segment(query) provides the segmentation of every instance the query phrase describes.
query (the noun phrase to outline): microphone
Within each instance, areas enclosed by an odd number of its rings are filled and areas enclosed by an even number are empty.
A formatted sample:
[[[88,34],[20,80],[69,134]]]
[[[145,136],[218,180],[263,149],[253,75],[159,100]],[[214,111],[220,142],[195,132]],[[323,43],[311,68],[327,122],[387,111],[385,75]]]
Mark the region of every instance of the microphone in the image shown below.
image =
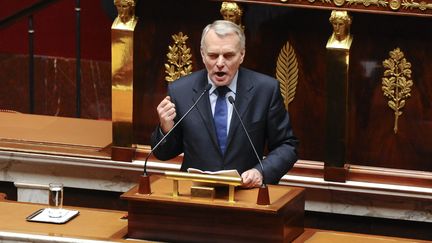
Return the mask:
[[[151,194],[150,184],[149,177],[147,173],[147,162],[149,158],[153,153],[160,145],[171,133],[182,121],[196,106],[205,93],[209,91],[212,86],[210,82],[204,89],[203,91],[198,98],[185,114],[177,121],[174,125],[160,140],[151,150],[149,154],[147,156],[144,163],[144,172],[140,179],[139,188],[139,193],[144,194]]]
[[[244,131],[253,150],[262,170],[262,175],[263,179],[261,187],[260,186],[257,200],[257,204],[262,205],[269,205],[270,203],[268,188],[266,184],[265,183],[264,169],[261,158],[259,156],[252,141],[246,128],[239,113],[238,112],[234,103],[234,99],[231,95],[227,97],[229,101],[232,105],[234,111],[239,120]]]

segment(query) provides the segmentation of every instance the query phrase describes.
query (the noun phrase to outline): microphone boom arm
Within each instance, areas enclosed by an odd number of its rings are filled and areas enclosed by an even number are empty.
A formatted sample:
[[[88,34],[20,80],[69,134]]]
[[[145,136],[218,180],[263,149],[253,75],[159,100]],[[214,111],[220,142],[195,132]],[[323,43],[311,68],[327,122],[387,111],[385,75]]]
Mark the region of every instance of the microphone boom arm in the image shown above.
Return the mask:
[[[264,178],[265,178],[264,173],[264,168],[261,159],[258,154],[252,141],[240,116],[238,112],[234,103],[234,99],[232,96],[228,96],[228,99],[231,104],[232,104],[233,108],[233,109],[238,117],[242,127],[248,139],[260,165],[262,172],[263,181],[262,183],[265,187],[265,183]]]
[[[211,88],[211,84],[208,84],[200,95],[194,103],[189,109],[174,125],[160,140],[153,148],[149,153],[146,158],[144,164],[144,175],[147,175],[147,162],[149,158],[153,153],[159,146],[171,133],[192,110],[197,104],[205,93]]]
[[[231,96],[229,96],[228,99],[231,104],[232,104],[233,108],[233,109],[238,117],[245,133],[256,156],[262,170],[262,184],[259,188],[258,192],[257,203],[259,205],[270,205],[270,201],[269,192],[268,188],[265,182],[265,178],[263,165],[261,159],[258,154],[253,143],[239,114],[235,106],[234,102],[234,98]]]

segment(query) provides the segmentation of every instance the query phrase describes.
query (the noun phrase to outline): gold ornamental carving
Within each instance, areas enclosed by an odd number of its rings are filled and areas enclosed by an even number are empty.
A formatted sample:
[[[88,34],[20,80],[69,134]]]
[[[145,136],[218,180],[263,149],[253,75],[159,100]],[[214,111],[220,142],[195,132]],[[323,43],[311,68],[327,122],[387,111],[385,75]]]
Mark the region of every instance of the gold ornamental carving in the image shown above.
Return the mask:
[[[388,1],[386,0],[346,0],[348,6],[349,5],[353,5],[362,4],[366,7],[369,7],[371,5],[386,7],[387,7],[388,3]]]
[[[334,4],[337,6],[342,6],[345,2],[345,0],[333,0]]]
[[[390,0],[389,3],[389,5],[390,9],[394,10],[398,10],[401,6],[401,1],[399,0]]]
[[[311,4],[320,4],[329,5],[326,7],[335,7],[333,6],[341,7],[345,5],[348,7],[352,5],[363,5],[364,8],[368,8],[372,5],[379,8],[383,8],[388,10],[399,11],[402,7],[407,13],[410,9],[413,13],[417,10],[425,11],[432,10],[432,3],[424,1],[408,0],[322,0],[318,1],[314,0],[298,0],[298,2],[307,2]],[[284,3],[286,3],[289,1],[280,0]]]
[[[168,63],[165,64],[165,73],[168,75],[165,77],[165,81],[172,82],[183,76],[190,74],[192,71],[192,62],[191,58],[192,56],[190,48],[186,46],[186,41],[189,37],[181,32],[177,34],[172,35],[172,39],[174,40],[174,45],[168,46],[169,52],[167,53]]]
[[[412,0],[403,0],[402,5],[404,9],[419,9],[423,11],[430,9],[432,9],[432,3],[428,3],[424,1],[419,2]]]
[[[383,65],[385,69],[384,74],[382,80],[382,90],[384,94],[389,100],[388,105],[394,112],[395,117],[394,120],[394,133],[397,133],[398,129],[398,120],[402,113],[401,109],[405,108],[405,99],[411,96],[411,86],[413,85],[413,81],[411,79],[411,63],[407,61],[405,57],[403,52],[398,48],[394,50],[389,52],[390,58],[383,61]]]
[[[276,71],[276,77],[279,81],[280,85],[280,90],[283,97],[286,110],[288,110],[288,106],[292,101],[294,99],[297,85],[298,81],[298,64],[295,52],[288,41],[283,47],[280,52],[277,60]]]

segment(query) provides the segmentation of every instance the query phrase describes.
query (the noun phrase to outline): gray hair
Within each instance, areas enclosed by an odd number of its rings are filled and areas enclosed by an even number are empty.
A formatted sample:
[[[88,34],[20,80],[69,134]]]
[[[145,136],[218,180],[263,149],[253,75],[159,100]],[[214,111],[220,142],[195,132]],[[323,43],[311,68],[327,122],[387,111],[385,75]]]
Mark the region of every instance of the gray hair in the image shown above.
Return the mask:
[[[245,49],[245,45],[246,39],[244,32],[240,26],[230,21],[224,20],[216,20],[211,24],[207,25],[204,29],[202,33],[201,40],[201,48],[202,50],[205,46],[205,42],[204,41],[205,37],[210,30],[214,30],[214,31],[219,37],[223,37],[228,35],[231,34],[235,34],[239,37],[241,49]]]

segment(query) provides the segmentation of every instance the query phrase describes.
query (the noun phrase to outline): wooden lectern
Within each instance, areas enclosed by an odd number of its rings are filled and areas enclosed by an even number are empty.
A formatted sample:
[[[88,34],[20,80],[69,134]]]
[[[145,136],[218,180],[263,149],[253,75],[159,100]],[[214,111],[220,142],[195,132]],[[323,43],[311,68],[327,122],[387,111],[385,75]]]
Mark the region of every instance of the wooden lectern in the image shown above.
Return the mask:
[[[128,238],[174,242],[291,242],[303,233],[304,201],[304,189],[285,186],[269,185],[271,204],[266,206],[261,206],[256,204],[258,189],[235,189],[235,202],[228,201],[228,189],[224,187],[216,188],[216,195],[214,199],[192,197],[190,191],[192,181],[178,181],[178,197],[172,197],[173,181],[161,176],[152,176],[152,193],[148,195],[138,194],[138,185],[122,195],[122,199],[128,200]]]

